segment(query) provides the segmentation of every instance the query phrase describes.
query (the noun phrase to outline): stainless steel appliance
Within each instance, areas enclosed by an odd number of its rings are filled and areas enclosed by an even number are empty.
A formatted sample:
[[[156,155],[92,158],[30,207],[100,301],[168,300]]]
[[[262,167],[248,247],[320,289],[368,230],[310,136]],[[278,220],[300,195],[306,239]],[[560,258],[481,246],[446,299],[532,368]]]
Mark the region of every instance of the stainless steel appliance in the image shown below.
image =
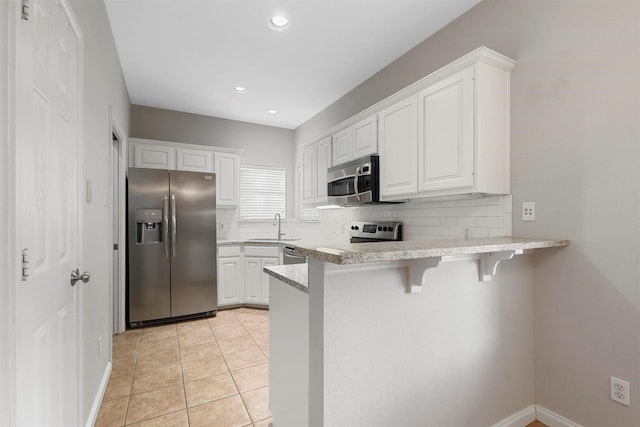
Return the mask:
[[[138,326],[146,322],[159,321],[178,317],[214,314],[217,309],[216,210],[216,187],[214,174],[206,173],[129,168],[128,173],[128,308],[130,326]]]
[[[353,243],[379,242],[390,241],[402,241],[402,222],[372,221],[353,221],[350,230],[350,242]]]
[[[327,174],[329,203],[337,205],[347,206],[379,202],[379,159],[378,155],[372,155],[366,157],[354,160],[350,162],[329,168]]]
[[[285,265],[298,264],[302,264],[307,262],[307,257],[302,255],[297,254],[295,251],[295,247],[289,246],[285,246],[283,249],[283,264]]]

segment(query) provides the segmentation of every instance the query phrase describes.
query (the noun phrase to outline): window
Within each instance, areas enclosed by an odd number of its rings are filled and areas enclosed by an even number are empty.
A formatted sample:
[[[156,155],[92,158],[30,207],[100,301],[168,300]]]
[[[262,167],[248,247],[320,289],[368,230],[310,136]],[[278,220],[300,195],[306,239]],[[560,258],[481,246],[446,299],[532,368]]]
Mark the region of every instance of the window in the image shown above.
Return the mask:
[[[273,168],[261,166],[256,166],[242,165],[240,168],[240,201],[239,210],[240,220],[272,220],[276,213],[280,213],[283,220],[285,216],[285,169]]]

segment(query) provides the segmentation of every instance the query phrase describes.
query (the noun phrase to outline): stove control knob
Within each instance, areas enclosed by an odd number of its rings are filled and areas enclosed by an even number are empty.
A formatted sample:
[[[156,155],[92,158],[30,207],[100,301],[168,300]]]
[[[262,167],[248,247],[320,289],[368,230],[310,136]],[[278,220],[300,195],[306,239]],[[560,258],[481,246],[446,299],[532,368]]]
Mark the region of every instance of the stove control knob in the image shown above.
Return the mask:
[[[378,226],[377,229],[377,231],[382,231],[382,227],[380,226]]]
[[[388,226],[388,231],[393,232],[393,228],[391,225],[389,228]]]
[[[355,226],[352,225],[350,228],[352,229],[350,230],[355,230]]]
[[[355,226],[355,229],[356,231],[359,230],[359,226]]]

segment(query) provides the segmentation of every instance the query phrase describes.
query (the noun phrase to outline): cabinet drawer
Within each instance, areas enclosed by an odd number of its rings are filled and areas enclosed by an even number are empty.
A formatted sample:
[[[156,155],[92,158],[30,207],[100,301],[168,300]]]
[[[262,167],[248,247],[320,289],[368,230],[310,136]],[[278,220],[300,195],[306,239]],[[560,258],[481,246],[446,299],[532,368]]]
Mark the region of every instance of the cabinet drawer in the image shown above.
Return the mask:
[[[241,250],[239,246],[220,246],[218,249],[218,257],[229,257],[240,256]]]
[[[264,257],[279,257],[279,247],[252,246],[245,246],[245,256]]]

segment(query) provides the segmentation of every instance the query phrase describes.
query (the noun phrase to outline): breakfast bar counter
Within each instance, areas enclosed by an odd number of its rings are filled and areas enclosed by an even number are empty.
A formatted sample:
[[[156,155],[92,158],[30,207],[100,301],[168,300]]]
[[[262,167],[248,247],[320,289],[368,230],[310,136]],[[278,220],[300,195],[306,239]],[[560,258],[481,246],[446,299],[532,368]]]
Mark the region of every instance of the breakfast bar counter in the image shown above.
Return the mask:
[[[479,425],[493,425],[508,416],[489,404],[496,401],[510,401],[515,409],[529,406],[533,389],[533,334],[533,276],[537,258],[531,255],[538,250],[557,251],[568,244],[567,240],[498,237],[483,239],[456,239],[327,245],[296,244],[296,252],[308,256],[308,264],[264,268],[270,276],[270,404],[274,427],[311,426],[468,425],[472,422],[441,402],[459,402],[466,405],[486,405],[482,420],[472,420]]]

